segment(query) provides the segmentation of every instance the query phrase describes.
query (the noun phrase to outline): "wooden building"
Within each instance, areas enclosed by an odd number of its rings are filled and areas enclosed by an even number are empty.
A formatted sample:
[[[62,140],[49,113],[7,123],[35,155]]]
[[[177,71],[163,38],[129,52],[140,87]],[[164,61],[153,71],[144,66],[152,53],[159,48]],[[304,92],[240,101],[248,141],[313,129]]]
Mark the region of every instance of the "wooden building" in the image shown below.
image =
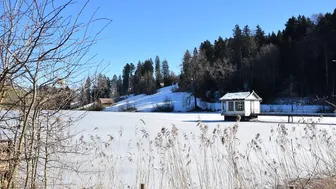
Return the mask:
[[[224,95],[224,96],[220,98],[221,104],[222,114],[224,117],[237,117],[238,115],[242,117],[243,118],[249,118],[256,117],[256,115],[260,113],[260,104],[262,100],[254,91],[250,92],[244,92],[228,93]]]
[[[112,98],[99,98],[97,101],[98,104],[105,107],[111,106],[115,103],[114,102]]]

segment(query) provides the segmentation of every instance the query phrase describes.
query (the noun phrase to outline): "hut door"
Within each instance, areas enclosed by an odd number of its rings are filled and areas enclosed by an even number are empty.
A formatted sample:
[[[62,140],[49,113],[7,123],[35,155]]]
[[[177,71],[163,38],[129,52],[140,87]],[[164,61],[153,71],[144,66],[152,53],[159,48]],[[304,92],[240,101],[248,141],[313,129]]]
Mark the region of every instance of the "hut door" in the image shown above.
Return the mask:
[[[251,110],[251,112],[250,110],[251,114],[254,114],[254,102],[252,101],[250,101],[251,105],[250,104]]]

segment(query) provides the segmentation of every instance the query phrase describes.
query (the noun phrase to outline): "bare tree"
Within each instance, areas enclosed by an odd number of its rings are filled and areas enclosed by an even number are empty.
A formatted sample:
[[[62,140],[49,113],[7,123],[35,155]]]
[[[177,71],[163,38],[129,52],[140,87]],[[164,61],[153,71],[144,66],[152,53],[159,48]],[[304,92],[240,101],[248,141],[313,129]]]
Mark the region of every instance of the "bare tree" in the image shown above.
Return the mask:
[[[24,188],[48,187],[49,170],[61,166],[60,155],[64,153],[79,153],[75,146],[67,145],[74,135],[66,132],[67,128],[71,125],[72,120],[66,118],[61,110],[68,106],[75,93],[68,87],[74,85],[79,75],[90,67],[86,56],[91,46],[97,42],[97,37],[101,30],[90,36],[88,31],[93,23],[103,19],[97,19],[93,16],[85,23],[80,22],[82,13],[89,1],[79,8],[77,15],[72,12],[72,16],[65,15],[65,10],[74,5],[74,1],[70,0],[62,4],[58,1],[50,0],[33,1],[19,0],[3,0],[1,3],[2,15],[0,15],[0,57],[1,61],[0,86],[0,99],[2,111],[0,121],[0,126],[2,130],[2,136],[12,141],[11,151],[12,157],[2,161],[9,161],[11,165],[7,173],[7,188],[13,188],[15,180],[15,187]],[[109,19],[104,19],[105,26],[110,23]],[[67,166],[74,169],[71,165],[62,165]]]

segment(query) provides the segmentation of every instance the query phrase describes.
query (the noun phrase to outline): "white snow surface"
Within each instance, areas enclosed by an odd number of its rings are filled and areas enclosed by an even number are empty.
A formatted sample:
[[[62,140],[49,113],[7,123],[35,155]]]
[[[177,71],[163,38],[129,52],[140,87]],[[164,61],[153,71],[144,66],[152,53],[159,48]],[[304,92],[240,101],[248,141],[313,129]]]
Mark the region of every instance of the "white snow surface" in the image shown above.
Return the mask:
[[[274,104],[276,105],[268,104],[261,104],[261,112],[283,112],[287,113],[291,112],[296,113],[317,113],[325,111],[330,111],[331,109],[331,107],[319,105],[310,105],[298,104],[288,105],[284,105]]]
[[[237,99],[244,99],[248,97],[251,93],[249,92],[238,92],[234,93],[228,93],[224,95],[221,99],[222,100]]]
[[[177,128],[179,133],[185,133],[189,135],[197,135],[201,132],[197,124],[200,119],[204,124],[208,125],[210,133],[216,128],[223,128],[233,126],[236,122],[231,122],[223,121],[223,117],[217,113],[137,113],[115,112],[88,112],[88,114],[75,125],[76,131],[82,131],[82,135],[86,138],[90,136],[97,136],[103,139],[108,139],[109,136],[113,136],[116,142],[116,146],[112,147],[112,151],[103,151],[107,154],[111,154],[119,160],[107,159],[107,162],[98,162],[94,159],[90,160],[92,165],[88,164],[89,170],[93,169],[101,171],[105,171],[109,172],[115,162],[114,170],[116,168],[118,173],[117,177],[125,183],[124,188],[128,185],[132,188],[137,188],[139,183],[135,183],[138,172],[137,171],[142,169],[137,162],[139,152],[137,146],[141,143],[152,140],[156,137],[163,127],[171,129],[174,124]],[[277,128],[279,122],[286,121],[287,117],[262,116],[258,118],[260,122],[240,122],[237,135],[242,151],[248,143],[259,133],[262,140],[267,142],[271,129]],[[88,187],[98,183],[104,180],[104,188],[110,188],[114,181],[110,174],[78,174],[68,175],[64,174],[65,182],[73,183],[77,186],[84,187]],[[311,118],[295,117],[294,122],[305,120],[316,121],[320,119],[319,129],[335,127],[336,118]],[[150,180],[151,184],[147,188],[156,188],[155,180]],[[271,153],[272,145],[266,142],[264,142],[265,148],[269,148]],[[82,114],[80,111],[76,112],[72,112],[72,116],[76,117]],[[70,158],[77,158],[81,160],[88,158],[74,156]],[[128,157],[135,159],[130,163]],[[296,123],[286,125],[294,126]],[[194,150],[197,151],[197,144]]]
[[[193,108],[193,104],[194,100],[193,95],[192,97],[190,93],[184,92],[172,92],[173,89],[177,87],[177,85],[171,85],[173,86],[166,87],[159,89],[157,93],[150,95],[146,95],[142,94],[134,96],[135,95],[131,95],[126,99],[116,103],[116,104],[111,107],[106,108],[104,111],[119,111],[121,107],[130,106],[130,107],[134,107],[138,110],[136,111],[145,112],[150,112],[157,105],[159,105],[163,103],[165,99],[169,99],[174,105],[174,111],[179,112],[179,111],[184,112],[185,112]],[[189,103],[187,102],[189,97]]]

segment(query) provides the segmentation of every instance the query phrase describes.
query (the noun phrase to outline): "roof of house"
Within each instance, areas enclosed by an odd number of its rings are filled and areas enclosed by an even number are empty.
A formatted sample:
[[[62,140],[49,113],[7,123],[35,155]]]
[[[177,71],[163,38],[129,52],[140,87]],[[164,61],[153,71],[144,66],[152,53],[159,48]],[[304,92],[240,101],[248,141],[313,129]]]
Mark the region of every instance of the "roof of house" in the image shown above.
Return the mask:
[[[247,99],[252,100],[257,100],[261,101],[262,99],[253,91],[251,92],[241,92],[231,93],[227,93],[222,97],[220,99],[221,101],[232,100],[243,100]]]
[[[112,104],[113,102],[112,98],[99,98],[100,103],[105,104]]]

